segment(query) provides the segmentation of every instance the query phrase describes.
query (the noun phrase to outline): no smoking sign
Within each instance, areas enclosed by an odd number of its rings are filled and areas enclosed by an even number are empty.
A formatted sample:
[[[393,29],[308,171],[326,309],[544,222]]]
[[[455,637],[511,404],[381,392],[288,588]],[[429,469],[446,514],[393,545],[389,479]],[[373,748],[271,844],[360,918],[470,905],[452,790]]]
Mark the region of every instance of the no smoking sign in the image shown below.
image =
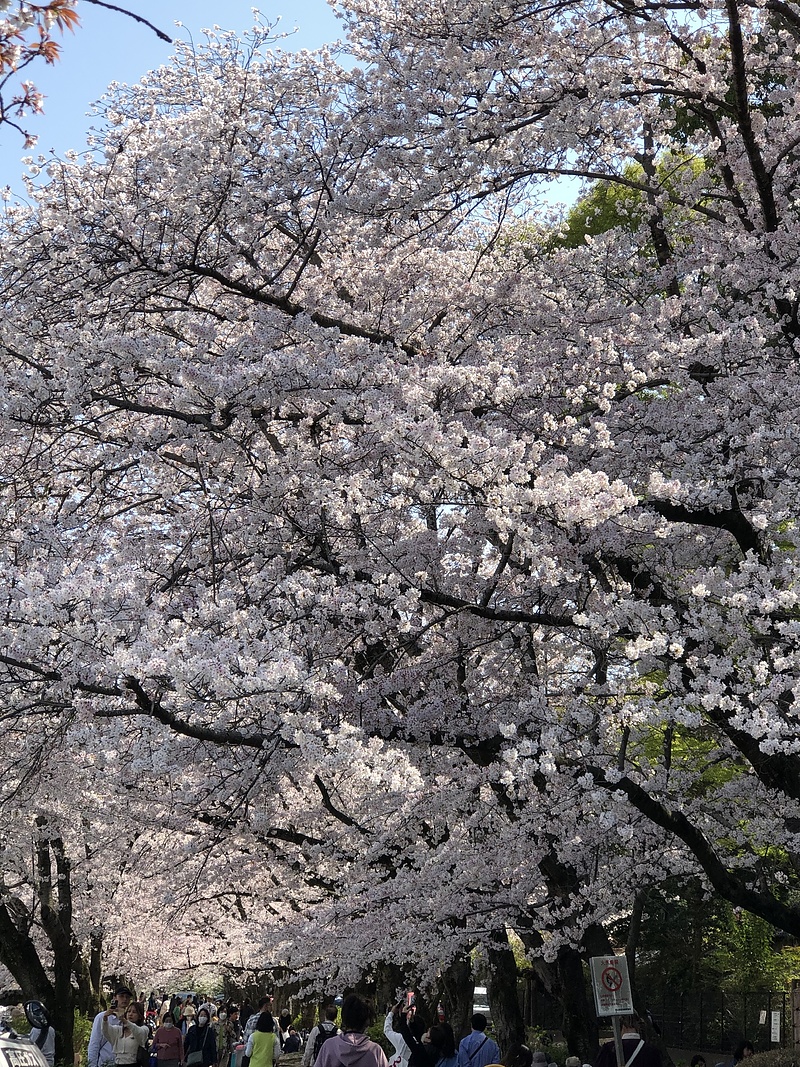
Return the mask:
[[[593,957],[590,961],[593,991],[598,1016],[628,1015],[634,1013],[626,957],[622,955],[609,957]]]

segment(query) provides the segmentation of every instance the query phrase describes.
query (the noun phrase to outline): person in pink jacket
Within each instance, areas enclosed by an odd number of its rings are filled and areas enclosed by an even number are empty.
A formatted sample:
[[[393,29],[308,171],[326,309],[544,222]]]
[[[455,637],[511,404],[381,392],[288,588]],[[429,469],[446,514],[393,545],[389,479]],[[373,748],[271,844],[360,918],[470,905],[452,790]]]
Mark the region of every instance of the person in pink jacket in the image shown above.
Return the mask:
[[[175,1024],[171,1014],[166,1013],[163,1020],[154,1035],[152,1047],[156,1054],[158,1067],[177,1067],[184,1061],[183,1039],[180,1027]]]
[[[382,1047],[368,1038],[365,1032],[373,1016],[371,1007],[364,999],[354,993],[344,999],[341,1012],[342,1035],[328,1038],[324,1043],[315,1062],[315,1067],[388,1067],[387,1059]]]

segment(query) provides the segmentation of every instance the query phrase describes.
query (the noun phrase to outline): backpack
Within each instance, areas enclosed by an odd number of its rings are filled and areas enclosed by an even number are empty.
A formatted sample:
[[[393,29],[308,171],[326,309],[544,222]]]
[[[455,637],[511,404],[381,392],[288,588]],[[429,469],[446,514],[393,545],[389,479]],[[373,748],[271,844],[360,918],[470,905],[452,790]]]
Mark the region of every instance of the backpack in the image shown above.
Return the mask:
[[[334,1023],[330,1022],[330,1028],[327,1028],[320,1024],[313,1048],[313,1055],[312,1062],[315,1062],[324,1043],[328,1039],[339,1034],[338,1028]]]

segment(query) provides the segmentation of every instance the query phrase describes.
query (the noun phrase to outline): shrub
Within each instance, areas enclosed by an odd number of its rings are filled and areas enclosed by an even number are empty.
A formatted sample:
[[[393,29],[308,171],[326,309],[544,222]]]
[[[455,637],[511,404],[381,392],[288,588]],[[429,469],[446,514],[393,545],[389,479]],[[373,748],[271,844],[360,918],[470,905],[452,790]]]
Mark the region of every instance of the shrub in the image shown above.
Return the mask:
[[[765,1052],[758,1053],[747,1059],[747,1067],[800,1067],[800,1050],[787,1048],[783,1049],[775,1049]]]

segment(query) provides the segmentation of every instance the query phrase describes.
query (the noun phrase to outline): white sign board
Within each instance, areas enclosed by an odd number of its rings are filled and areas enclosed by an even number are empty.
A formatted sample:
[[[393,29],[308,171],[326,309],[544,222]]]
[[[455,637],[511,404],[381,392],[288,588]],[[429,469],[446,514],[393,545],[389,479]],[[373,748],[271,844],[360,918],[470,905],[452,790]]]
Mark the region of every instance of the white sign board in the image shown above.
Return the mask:
[[[771,1011],[771,1042],[775,1043],[779,1043],[781,1039],[781,1011]]]
[[[604,1016],[630,1015],[634,1012],[626,956],[592,957],[590,961],[591,975],[597,1015]]]

